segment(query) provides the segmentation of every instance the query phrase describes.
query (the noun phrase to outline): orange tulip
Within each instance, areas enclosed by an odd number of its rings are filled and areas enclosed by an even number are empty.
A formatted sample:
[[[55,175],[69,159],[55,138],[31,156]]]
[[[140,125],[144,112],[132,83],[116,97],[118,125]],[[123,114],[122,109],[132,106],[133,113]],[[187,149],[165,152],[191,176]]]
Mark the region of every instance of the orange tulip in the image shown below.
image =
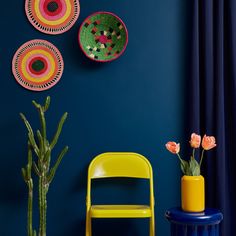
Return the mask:
[[[201,143],[201,136],[195,133],[192,133],[190,143],[191,147],[195,148],[199,148]]]
[[[180,150],[180,146],[179,142],[178,144],[175,142],[171,142],[171,141],[167,143],[165,144],[167,145],[165,145],[168,151],[169,151],[174,154],[178,154]]]
[[[215,141],[215,137],[213,136],[207,136],[205,134],[202,140],[202,148],[205,150],[209,150],[215,147],[216,145]]]

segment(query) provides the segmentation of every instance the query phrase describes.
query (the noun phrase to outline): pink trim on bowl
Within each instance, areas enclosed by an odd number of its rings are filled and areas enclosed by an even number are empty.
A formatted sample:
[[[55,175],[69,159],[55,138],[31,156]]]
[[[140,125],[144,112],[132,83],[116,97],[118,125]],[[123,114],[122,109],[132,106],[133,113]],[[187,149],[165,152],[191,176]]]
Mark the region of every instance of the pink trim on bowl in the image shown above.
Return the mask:
[[[36,25],[35,24],[35,23],[31,18],[28,13],[28,1],[30,0],[25,0],[25,12],[27,17],[29,21],[32,25],[34,28],[43,33],[51,35],[56,35],[64,33],[68,31],[74,26],[78,19],[80,14],[80,2],[79,0],[77,1],[78,7],[78,12],[74,19],[72,24],[71,24],[63,30],[59,31],[51,31],[53,32],[46,30],[42,29]]]
[[[79,29],[78,35],[78,39],[79,45],[81,49],[87,58],[94,61],[99,62],[105,63],[106,62],[110,62],[117,59],[118,58],[123,54],[127,46],[128,42],[128,31],[126,25],[124,23],[118,16],[111,12],[102,11],[98,11],[98,12],[93,13],[86,18],[82,23]],[[95,15],[99,15],[97,14],[106,14],[114,16],[117,20],[121,22],[124,27],[126,34],[126,41],[124,46],[121,52],[115,57],[111,59],[107,60],[102,60],[96,59],[89,57],[83,48],[81,43],[80,40],[80,35],[82,28],[84,24],[87,20],[88,19]]]
[[[12,65],[12,72],[17,83],[26,89],[33,91],[35,91],[39,92],[47,90],[51,88],[57,84],[60,80],[62,76],[64,68],[64,63],[63,58],[59,50],[55,45],[51,43],[46,40],[38,39],[34,39],[26,42],[18,48],[13,57],[11,65]],[[35,42],[41,42],[47,44],[54,49],[57,53],[60,59],[61,63],[62,72],[61,73],[58,77],[57,81],[54,83],[53,83],[47,87],[43,89],[33,88],[31,88],[20,82],[17,77],[17,73],[15,69],[15,63],[19,52],[23,49],[28,45],[33,43]]]

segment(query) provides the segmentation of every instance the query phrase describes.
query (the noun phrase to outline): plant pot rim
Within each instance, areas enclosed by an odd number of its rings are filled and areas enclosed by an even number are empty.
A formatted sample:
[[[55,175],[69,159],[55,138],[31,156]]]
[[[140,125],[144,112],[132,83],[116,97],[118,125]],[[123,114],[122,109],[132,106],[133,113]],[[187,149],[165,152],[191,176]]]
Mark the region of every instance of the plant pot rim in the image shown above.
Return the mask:
[[[197,176],[195,176],[183,175],[182,178],[187,179],[195,180],[194,179],[196,180],[205,178],[201,175]]]

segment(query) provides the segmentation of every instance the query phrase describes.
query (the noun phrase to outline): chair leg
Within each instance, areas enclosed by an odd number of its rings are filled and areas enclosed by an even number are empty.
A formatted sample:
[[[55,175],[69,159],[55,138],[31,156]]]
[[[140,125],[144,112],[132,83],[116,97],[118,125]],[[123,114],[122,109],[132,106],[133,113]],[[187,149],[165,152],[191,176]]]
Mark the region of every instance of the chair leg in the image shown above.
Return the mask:
[[[91,216],[90,218],[89,213],[87,213],[86,218],[86,236],[92,236],[92,229]]]
[[[150,231],[150,236],[155,236],[155,220],[153,215],[150,219],[150,230],[149,233]]]

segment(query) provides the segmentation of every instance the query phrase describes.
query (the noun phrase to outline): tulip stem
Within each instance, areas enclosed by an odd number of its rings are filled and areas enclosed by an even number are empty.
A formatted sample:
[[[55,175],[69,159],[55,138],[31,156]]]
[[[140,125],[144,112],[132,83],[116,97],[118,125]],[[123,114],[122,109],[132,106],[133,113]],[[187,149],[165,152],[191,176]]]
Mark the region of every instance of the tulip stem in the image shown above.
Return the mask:
[[[195,158],[195,148],[193,148],[192,157]]]
[[[203,158],[204,150],[203,148],[201,155],[200,164],[199,164],[201,168],[201,166]]]
[[[182,159],[178,153],[177,154],[177,155],[181,163],[184,165],[184,163]]]

